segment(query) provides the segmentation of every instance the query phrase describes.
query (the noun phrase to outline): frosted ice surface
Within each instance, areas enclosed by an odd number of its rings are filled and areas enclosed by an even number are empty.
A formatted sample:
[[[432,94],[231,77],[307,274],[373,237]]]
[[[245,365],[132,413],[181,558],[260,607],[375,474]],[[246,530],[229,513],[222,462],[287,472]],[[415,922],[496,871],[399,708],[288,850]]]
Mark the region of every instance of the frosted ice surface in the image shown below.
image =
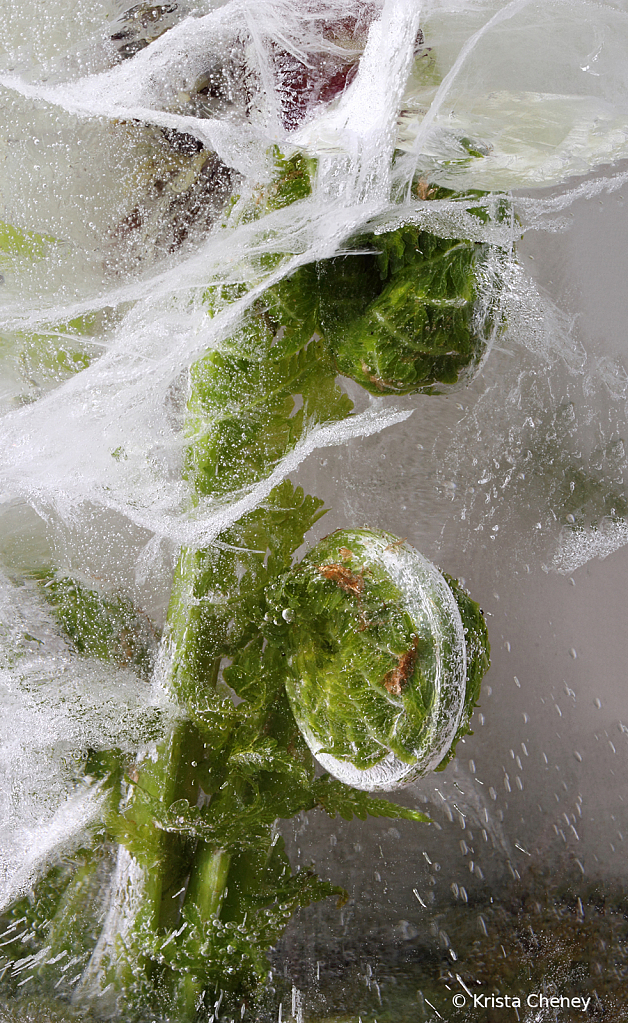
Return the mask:
[[[604,559],[628,543],[628,522],[606,519],[597,528],[577,529],[561,529],[558,546],[554,554],[550,567],[562,575],[569,575],[593,558]]]

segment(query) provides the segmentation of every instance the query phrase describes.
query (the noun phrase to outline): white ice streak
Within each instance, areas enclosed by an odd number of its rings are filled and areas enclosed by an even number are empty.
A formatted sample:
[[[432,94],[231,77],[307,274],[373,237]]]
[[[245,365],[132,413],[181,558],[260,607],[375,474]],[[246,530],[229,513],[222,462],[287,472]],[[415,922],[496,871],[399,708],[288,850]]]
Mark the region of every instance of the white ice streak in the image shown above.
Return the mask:
[[[30,890],[37,879],[45,874],[51,862],[61,854],[68,856],[80,846],[90,827],[100,816],[105,794],[98,783],[90,787],[86,786],[66,798],[51,817],[32,827],[18,827],[11,831],[0,847],[0,913]]]
[[[260,167],[269,141],[259,129],[250,125],[212,118],[202,119],[170,112],[165,108],[176,100],[178,94],[191,88],[207,66],[208,53],[223,51],[232,42],[234,23],[239,21],[243,30],[242,5],[231,3],[201,18],[188,18],[136,55],[132,61],[126,61],[105,72],[74,81],[52,85],[29,82],[15,75],[0,75],[0,84],[27,97],[48,102],[80,116],[136,120],[190,134],[217,153],[226,164],[248,174]]]
[[[517,196],[515,202],[517,213],[519,217],[522,234],[532,230],[556,231],[569,229],[573,222],[570,217],[561,217],[560,214],[569,209],[572,204],[579,200],[593,198],[603,193],[612,194],[628,182],[628,171],[618,171],[615,175],[590,178],[572,187],[562,190],[548,198]]]
[[[34,877],[40,874],[54,855],[71,850],[100,812],[103,796],[99,787],[82,780],[82,759],[89,750],[105,750],[116,747],[131,752],[168,723],[172,709],[162,688],[141,681],[130,671],[86,657],[76,658],[38,594],[26,585],[16,586],[0,575],[0,903],[5,904],[25,890]]]
[[[395,138],[395,118],[404,89],[419,27],[420,6],[410,0],[385,0],[380,18],[372,24],[356,77],[338,101],[327,112],[294,133],[290,141],[316,155],[340,153],[351,158],[349,163],[340,162],[345,169],[345,175],[338,175],[339,160],[332,160],[330,165],[323,164],[323,180],[327,190],[333,181],[340,182],[342,190],[351,203],[362,194],[365,199],[372,191],[374,182],[382,195],[387,194],[390,186],[390,167]]]

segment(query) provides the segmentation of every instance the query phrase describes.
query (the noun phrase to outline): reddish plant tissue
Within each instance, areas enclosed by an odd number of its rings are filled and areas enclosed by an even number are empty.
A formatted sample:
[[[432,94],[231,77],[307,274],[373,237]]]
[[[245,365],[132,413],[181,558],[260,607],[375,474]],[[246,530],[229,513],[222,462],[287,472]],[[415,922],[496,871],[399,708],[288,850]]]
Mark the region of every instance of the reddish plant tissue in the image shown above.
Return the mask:
[[[397,667],[388,672],[384,678],[383,683],[388,692],[392,695],[402,695],[414,672],[416,662],[418,654],[419,639],[415,635],[412,645],[408,651],[399,657],[399,662]]]
[[[327,53],[297,55],[287,50],[275,48],[273,62],[279,85],[282,123],[287,130],[294,130],[302,123],[311,109],[335,98],[351,83],[357,71],[360,53],[365,41],[365,29],[372,18],[372,12],[369,18],[348,17],[324,24],[321,35],[330,45]]]
[[[362,592],[364,588],[364,579],[362,574],[356,575],[344,566],[333,563],[324,566],[320,566],[318,570],[325,578],[334,581],[344,592],[358,597]]]

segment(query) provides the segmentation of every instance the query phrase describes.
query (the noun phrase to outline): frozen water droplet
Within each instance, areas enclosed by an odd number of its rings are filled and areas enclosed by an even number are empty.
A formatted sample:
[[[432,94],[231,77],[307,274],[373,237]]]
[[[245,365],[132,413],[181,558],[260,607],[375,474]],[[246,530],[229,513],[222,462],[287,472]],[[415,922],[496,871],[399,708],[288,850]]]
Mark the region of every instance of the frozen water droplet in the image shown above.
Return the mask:
[[[409,726],[399,687],[397,692],[381,683],[381,699],[388,705],[394,701],[395,737],[403,735],[404,751],[409,755],[402,760],[386,743],[389,733],[380,730],[379,722],[368,734],[376,734],[379,747],[368,747],[369,766],[360,766],[364,745],[355,748],[355,755],[334,755],[324,750],[333,741],[350,749],[345,734],[346,719],[342,714],[334,715],[332,706],[326,699],[320,703],[324,711],[307,713],[320,684],[318,675],[312,675],[304,661],[302,679],[286,685],[294,715],[305,739],[314,755],[325,770],[344,783],[365,791],[392,790],[434,769],[447,753],[461,718],[466,684],[466,647],[460,613],[452,591],[436,568],[418,552],[389,534],[355,530],[350,532],[339,531],[321,542],[307,557],[320,573],[321,557],[330,570],[329,577],[354,599],[353,589],[360,595],[364,585],[361,579],[382,577],[391,582],[400,595],[400,604],[416,626],[416,637],[426,637],[435,652],[428,670],[433,694],[429,711],[420,726]],[[364,568],[360,581],[342,574],[336,579],[340,548],[351,549]],[[334,672],[335,662],[330,666],[329,684],[333,686]],[[364,632],[366,644],[370,638]]]

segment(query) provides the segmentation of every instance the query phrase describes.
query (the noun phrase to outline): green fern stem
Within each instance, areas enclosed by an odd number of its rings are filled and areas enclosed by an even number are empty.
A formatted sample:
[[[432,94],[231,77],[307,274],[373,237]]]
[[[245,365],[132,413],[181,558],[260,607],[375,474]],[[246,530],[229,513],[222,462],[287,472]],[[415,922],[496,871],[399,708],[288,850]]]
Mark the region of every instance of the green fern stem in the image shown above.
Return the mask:
[[[194,906],[204,922],[209,921],[218,916],[227,885],[227,880],[232,859],[231,853],[224,849],[214,849],[207,843],[201,842],[197,851],[186,894],[186,903]],[[198,976],[189,974],[184,976],[177,992],[177,1018],[183,1021],[194,1019],[204,985]]]

